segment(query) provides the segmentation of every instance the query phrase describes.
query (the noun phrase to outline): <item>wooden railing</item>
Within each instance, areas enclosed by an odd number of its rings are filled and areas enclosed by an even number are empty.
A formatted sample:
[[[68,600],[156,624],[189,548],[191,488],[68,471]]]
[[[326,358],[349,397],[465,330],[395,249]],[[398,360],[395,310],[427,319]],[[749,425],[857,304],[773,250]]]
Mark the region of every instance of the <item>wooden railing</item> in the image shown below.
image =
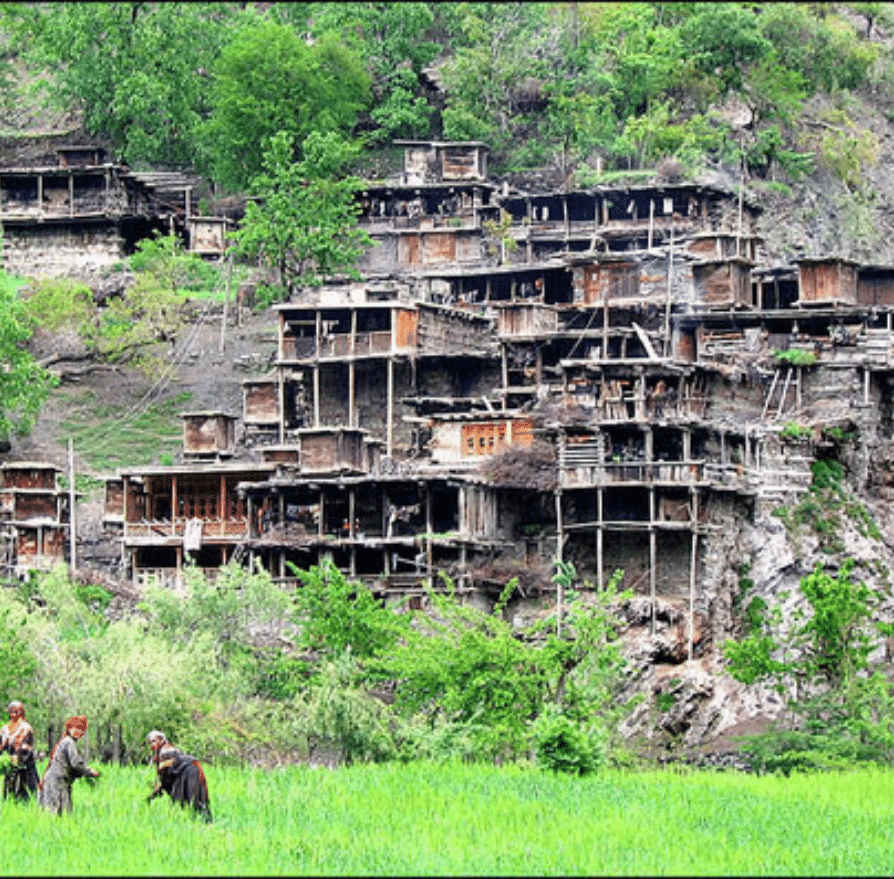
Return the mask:
[[[194,520],[187,518],[177,518],[172,521],[166,520],[131,522],[124,522],[124,539],[145,538],[161,538],[173,536],[183,537],[187,523]],[[215,519],[202,519],[202,539],[229,538],[243,539],[249,535],[249,525],[247,517],[225,520]]]

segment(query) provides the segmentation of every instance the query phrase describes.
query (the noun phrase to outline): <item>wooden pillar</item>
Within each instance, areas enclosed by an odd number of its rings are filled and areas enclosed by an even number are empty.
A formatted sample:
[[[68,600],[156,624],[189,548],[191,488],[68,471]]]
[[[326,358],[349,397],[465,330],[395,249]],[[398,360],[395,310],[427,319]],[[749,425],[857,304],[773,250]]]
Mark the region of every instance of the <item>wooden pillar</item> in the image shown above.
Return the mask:
[[[649,204],[649,220],[647,244],[647,249],[651,251],[653,244],[654,212],[654,199],[650,197]]]
[[[657,574],[656,570],[657,560],[657,547],[655,523],[655,492],[654,487],[650,487],[649,492],[649,548],[650,564],[649,573],[651,616],[651,632],[654,636],[656,630]]]
[[[386,453],[390,459],[393,455],[393,420],[394,398],[394,365],[392,357],[389,356],[386,363],[386,385],[387,389],[386,412]]]
[[[689,587],[689,622],[687,659],[691,660],[693,656],[694,628],[694,614],[698,536],[697,528],[698,512],[698,492],[694,491],[692,497],[692,521]]]
[[[220,480],[219,511],[219,516],[221,523],[221,537],[224,534],[223,523],[228,520],[227,507],[226,476],[221,473]]]
[[[508,392],[508,363],[507,344],[501,344],[501,366],[502,388],[502,409],[506,410],[507,406]]]
[[[175,525],[178,511],[177,475],[172,475],[171,480],[171,533],[172,535],[176,533],[176,529]]]
[[[42,217],[44,213],[43,198],[43,175],[38,173],[37,180],[37,194],[38,212]]]
[[[355,362],[353,357],[349,360],[348,367],[348,426],[352,428],[357,427],[355,420],[355,412],[356,408],[355,403],[356,398],[355,389]]]
[[[313,407],[314,427],[320,427],[320,367],[318,363],[315,363],[312,370],[313,380],[313,392],[314,402]]]
[[[348,366],[349,372],[348,406],[349,410],[348,417],[348,426],[353,428],[358,426],[355,419],[356,398],[355,383],[355,356],[357,348],[356,342],[357,332],[357,312],[355,308],[351,308],[351,315],[350,338],[349,345],[350,357]]]
[[[565,539],[561,495],[561,489],[555,490],[555,501],[557,528],[557,536],[555,560],[557,567],[563,560],[564,541]],[[556,600],[556,631],[557,637],[561,637],[564,597],[564,587],[560,578],[556,581],[557,585]]]
[[[607,360],[609,356],[608,349],[609,326],[610,316],[608,299],[604,291],[603,293],[603,315],[602,338],[602,346],[601,359]]]
[[[597,585],[599,589],[603,589],[605,585],[604,572],[604,535],[603,512],[603,496],[604,488],[600,485],[597,489],[596,493],[597,507],[597,530],[596,534],[597,540]]]
[[[667,291],[665,309],[665,337],[664,352],[665,356],[670,356],[670,319],[672,295],[673,275],[673,261],[674,231],[673,224],[671,221],[670,230],[667,285]]]
[[[76,551],[77,525],[76,493],[75,482],[73,438],[68,439],[69,490],[69,528],[70,550],[70,569],[73,575],[77,569]],[[60,518],[58,510],[57,511],[57,520]]]
[[[75,214],[74,207],[74,180],[73,173],[70,169],[68,176],[69,211],[69,216],[73,218]]]
[[[280,365],[277,371],[277,386],[279,442],[282,444],[285,440],[285,422],[286,418],[285,399],[285,391],[284,370]]]
[[[431,497],[431,486],[426,484],[425,489],[426,529],[426,563],[428,583],[430,588],[434,588],[434,576],[432,568],[433,560],[433,541],[432,537],[433,531],[432,506]]]
[[[325,497],[321,488],[319,491],[319,500],[318,504],[319,508],[318,529],[318,538],[322,541],[325,535]]]

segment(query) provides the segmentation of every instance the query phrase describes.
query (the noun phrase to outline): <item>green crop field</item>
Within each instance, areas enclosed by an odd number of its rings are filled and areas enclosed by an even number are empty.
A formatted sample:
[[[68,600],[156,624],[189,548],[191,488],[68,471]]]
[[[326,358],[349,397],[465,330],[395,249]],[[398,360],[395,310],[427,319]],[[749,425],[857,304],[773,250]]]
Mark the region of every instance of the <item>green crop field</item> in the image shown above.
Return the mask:
[[[419,764],[357,766],[335,770],[295,767],[266,771],[206,766],[215,821],[207,826],[172,808],[168,800],[144,801],[152,780],[151,770],[108,767],[95,787],[76,782],[74,815],[59,817],[42,812],[37,806],[3,802],[0,841],[9,875],[285,874],[450,875],[464,874],[547,875],[592,874],[661,875],[891,875],[894,861],[894,773],[874,771],[789,777],[756,777],[725,773],[609,772],[579,779],[527,769]]]

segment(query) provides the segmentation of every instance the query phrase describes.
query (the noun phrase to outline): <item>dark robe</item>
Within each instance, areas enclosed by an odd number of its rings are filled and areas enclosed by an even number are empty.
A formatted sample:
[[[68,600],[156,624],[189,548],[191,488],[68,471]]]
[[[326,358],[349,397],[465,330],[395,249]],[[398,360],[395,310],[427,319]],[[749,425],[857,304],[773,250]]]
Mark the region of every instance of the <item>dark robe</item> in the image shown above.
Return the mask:
[[[167,742],[158,752],[155,758],[158,780],[153,796],[165,792],[170,796],[172,801],[184,807],[188,802],[205,821],[210,823],[212,819],[209,803],[209,793],[204,773],[198,760]]]
[[[0,751],[7,753],[16,760],[16,765],[4,776],[3,798],[11,797],[20,801],[26,801],[36,794],[39,780],[36,768],[34,749],[34,736],[32,727],[22,719],[18,723],[14,731],[10,731],[10,723],[0,728]]]

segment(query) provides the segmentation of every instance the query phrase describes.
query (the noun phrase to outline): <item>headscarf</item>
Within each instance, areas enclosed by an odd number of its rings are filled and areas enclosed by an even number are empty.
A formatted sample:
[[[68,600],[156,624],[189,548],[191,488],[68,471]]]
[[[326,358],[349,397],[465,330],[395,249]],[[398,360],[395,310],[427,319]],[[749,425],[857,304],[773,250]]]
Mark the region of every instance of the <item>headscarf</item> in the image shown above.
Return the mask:
[[[166,735],[161,731],[156,729],[149,732],[146,737],[147,743],[151,744],[155,739],[161,739],[163,743],[168,741]]]
[[[14,709],[18,709],[24,717],[24,706],[22,702],[18,700],[12,700],[8,706],[7,711],[10,712]]]
[[[86,731],[88,724],[86,716],[72,716],[66,721],[65,726],[66,732],[70,729],[74,728]]]

